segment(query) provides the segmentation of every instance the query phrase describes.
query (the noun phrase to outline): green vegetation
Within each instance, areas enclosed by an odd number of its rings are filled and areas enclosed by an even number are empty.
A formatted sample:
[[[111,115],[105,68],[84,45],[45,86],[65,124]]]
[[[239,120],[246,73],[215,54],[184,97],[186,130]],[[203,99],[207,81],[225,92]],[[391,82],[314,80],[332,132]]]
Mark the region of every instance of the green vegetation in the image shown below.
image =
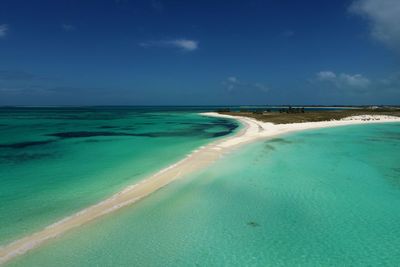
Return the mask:
[[[307,109],[301,108],[288,108],[286,109],[282,109],[277,112],[263,111],[260,110],[252,112],[253,111],[242,111],[238,112],[232,111],[218,111],[218,113],[223,114],[235,116],[244,116],[253,118],[262,121],[267,122],[271,122],[277,124],[308,122],[326,121],[333,120],[339,120],[349,116],[366,115],[387,115],[400,117],[400,109],[390,108],[364,109],[354,109],[332,110],[317,110],[307,111]]]

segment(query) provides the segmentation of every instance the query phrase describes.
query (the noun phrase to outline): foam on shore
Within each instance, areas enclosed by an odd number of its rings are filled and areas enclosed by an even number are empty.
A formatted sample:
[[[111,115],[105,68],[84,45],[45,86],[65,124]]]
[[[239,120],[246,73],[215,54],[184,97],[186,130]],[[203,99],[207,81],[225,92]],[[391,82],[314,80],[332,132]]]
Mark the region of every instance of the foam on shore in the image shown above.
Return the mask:
[[[35,248],[39,246],[48,240],[61,235],[70,230],[111,212],[131,204],[145,197],[177,179],[188,175],[196,171],[207,167],[217,160],[232,149],[244,144],[263,138],[268,138],[283,134],[302,130],[368,123],[391,122],[400,122],[400,118],[384,116],[378,118],[374,116],[361,116],[346,118],[339,121],[310,122],[304,123],[282,124],[276,125],[259,121],[245,117],[223,115],[216,113],[203,113],[202,115],[208,116],[229,118],[238,120],[244,125],[243,129],[234,135],[219,140],[197,149],[183,159],[161,170],[148,178],[126,188],[107,199],[76,213],[53,224],[33,234],[20,239],[0,248],[0,264],[4,263],[15,257]]]

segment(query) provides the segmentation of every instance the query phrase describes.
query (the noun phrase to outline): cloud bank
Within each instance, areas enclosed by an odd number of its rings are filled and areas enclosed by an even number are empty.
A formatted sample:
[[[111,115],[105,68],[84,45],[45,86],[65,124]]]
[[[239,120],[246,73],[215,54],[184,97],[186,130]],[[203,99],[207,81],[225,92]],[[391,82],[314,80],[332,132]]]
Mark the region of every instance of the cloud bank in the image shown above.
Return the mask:
[[[226,89],[228,92],[241,91],[256,91],[265,93],[269,91],[269,87],[268,87],[261,83],[255,82],[257,83],[251,83],[243,82],[236,77],[234,76],[230,76],[225,79],[222,83],[222,84]]]
[[[332,71],[321,71],[316,74],[316,76],[317,80],[321,82],[327,82],[332,84],[339,88],[347,88],[345,87],[354,88],[367,88],[371,83],[369,79],[360,74],[347,74],[345,73],[337,74]]]
[[[355,0],[349,8],[350,12],[361,16],[368,20],[371,29],[370,30],[371,36],[375,39],[396,50],[400,52],[400,0]]]
[[[7,81],[30,81],[36,78],[36,77],[34,74],[27,72],[19,70],[0,70],[0,82]]]
[[[2,38],[6,36],[8,32],[8,25],[6,24],[1,24],[0,27],[0,38]]]
[[[181,38],[183,39],[164,40],[154,41],[149,41],[140,43],[139,45],[143,47],[155,47],[174,48],[178,48],[184,51],[188,51],[188,52],[197,50],[199,46],[198,45],[199,42],[194,40],[187,39]]]
[[[61,26],[63,30],[67,31],[67,32],[75,30],[75,27],[73,25],[67,24],[62,24]]]

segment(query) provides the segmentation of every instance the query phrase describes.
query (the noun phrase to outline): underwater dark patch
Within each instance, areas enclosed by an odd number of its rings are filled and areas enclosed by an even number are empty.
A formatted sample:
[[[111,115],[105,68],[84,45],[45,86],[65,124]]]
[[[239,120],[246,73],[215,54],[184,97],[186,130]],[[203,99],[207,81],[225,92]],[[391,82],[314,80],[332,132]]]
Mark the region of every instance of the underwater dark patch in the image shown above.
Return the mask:
[[[190,133],[184,132],[160,132],[140,133],[136,133],[114,132],[105,132],[85,131],[81,131],[77,132],[65,132],[55,133],[47,135],[48,136],[52,136],[62,138],[86,138],[90,137],[111,136],[123,136],[144,137],[170,137],[187,135]]]
[[[260,226],[257,222],[251,221],[246,223],[248,224],[246,225],[253,227],[259,227]]]
[[[179,131],[175,132],[153,132],[147,133],[131,134],[132,136],[145,137],[151,137],[155,138],[160,137],[177,137],[192,136],[197,134],[199,133],[188,131]]]
[[[155,123],[153,122],[142,122],[138,123],[135,123],[135,125],[152,125]]]
[[[218,123],[216,124],[224,127],[225,127],[230,130],[232,131],[233,130],[237,128],[238,126],[238,124],[233,122],[221,121]]]
[[[391,172],[384,175],[385,178],[388,183],[394,187],[400,189],[400,175],[399,177],[400,172],[400,168],[392,168],[392,170]]]
[[[385,142],[388,140],[385,138],[367,138],[366,141],[369,142]]]
[[[277,149],[272,145],[267,143],[266,145],[265,143],[265,147],[266,149],[275,151]]]
[[[384,133],[383,137],[388,139],[391,140],[400,140],[400,135],[399,133],[387,132],[385,133]]]
[[[191,129],[171,132],[153,132],[135,133],[108,131],[88,131],[66,132],[61,132],[49,134],[46,136],[50,136],[62,138],[83,138],[105,136],[121,136],[144,137],[154,138],[163,137],[181,137],[197,135],[206,135],[210,137],[218,137],[223,136],[229,134],[239,126],[237,124],[219,120],[220,124],[214,124],[203,123],[199,124],[193,123],[193,126],[189,128]],[[217,125],[226,128],[226,130],[214,133],[208,133],[207,131],[211,127]],[[131,131],[137,128],[132,126],[128,126],[126,127],[115,127],[121,130]],[[104,125],[99,127],[104,129],[111,128],[115,126]]]
[[[77,132],[61,132],[57,133],[49,134],[46,136],[51,136],[63,138],[85,138],[89,137],[106,136],[129,136],[133,134],[124,133],[120,132],[97,132],[83,131],[79,131]]]
[[[219,137],[227,135],[231,133],[231,131],[223,131],[221,132],[213,133],[212,132],[211,137]]]
[[[20,149],[32,146],[34,146],[45,145],[54,142],[54,140],[47,140],[45,141],[33,141],[23,142],[8,144],[0,144],[0,148],[9,148]]]
[[[269,143],[275,143],[290,144],[294,142],[281,138],[273,138],[275,139],[271,139],[266,142]]]
[[[227,129],[223,131],[212,133],[207,132],[210,128],[211,127],[216,125],[214,124],[199,124],[193,123],[193,126],[189,128],[191,129],[181,131],[169,132],[153,132],[147,133],[133,134],[135,133],[129,134],[133,136],[152,137],[181,137],[199,135],[206,135],[212,138],[213,137],[218,137],[223,136],[229,134],[235,129],[239,126],[232,124],[221,125]]]
[[[138,127],[128,126],[123,126],[125,127],[117,126],[100,126],[96,128],[101,129],[113,129],[128,130],[133,130],[137,128]]]
[[[131,131],[136,129],[136,127],[121,127],[120,130],[124,130]]]
[[[16,164],[34,160],[38,160],[46,158],[54,158],[54,154],[50,153],[21,153],[23,154],[11,155],[1,155],[0,158],[0,162],[5,163],[11,163]]]
[[[100,126],[97,128],[104,129],[111,129],[118,128],[118,126],[110,126],[104,125],[106,126]]]
[[[395,172],[400,174],[400,167],[396,167],[391,169],[394,171],[395,171]],[[400,177],[399,178],[400,180]]]

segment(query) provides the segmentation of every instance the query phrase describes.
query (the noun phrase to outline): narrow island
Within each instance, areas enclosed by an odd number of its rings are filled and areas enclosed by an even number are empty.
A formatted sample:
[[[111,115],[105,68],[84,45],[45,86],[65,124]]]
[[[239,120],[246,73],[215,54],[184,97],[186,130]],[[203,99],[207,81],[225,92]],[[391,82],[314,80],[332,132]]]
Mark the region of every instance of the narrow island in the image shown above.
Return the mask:
[[[220,109],[216,111],[217,113],[232,116],[240,116],[249,117],[259,121],[277,124],[302,123],[305,122],[316,122],[336,120],[343,120],[347,118],[353,117],[353,119],[368,120],[377,120],[393,117],[400,117],[400,108],[396,107],[380,107],[376,106],[368,107],[348,107],[344,108],[332,107],[326,107],[327,109],[322,109],[322,107],[318,107],[319,109],[315,110],[313,106],[309,107],[293,107],[290,106],[286,107],[281,107],[277,108],[277,111],[273,111],[269,108],[261,109],[241,109],[236,111],[229,109]]]

